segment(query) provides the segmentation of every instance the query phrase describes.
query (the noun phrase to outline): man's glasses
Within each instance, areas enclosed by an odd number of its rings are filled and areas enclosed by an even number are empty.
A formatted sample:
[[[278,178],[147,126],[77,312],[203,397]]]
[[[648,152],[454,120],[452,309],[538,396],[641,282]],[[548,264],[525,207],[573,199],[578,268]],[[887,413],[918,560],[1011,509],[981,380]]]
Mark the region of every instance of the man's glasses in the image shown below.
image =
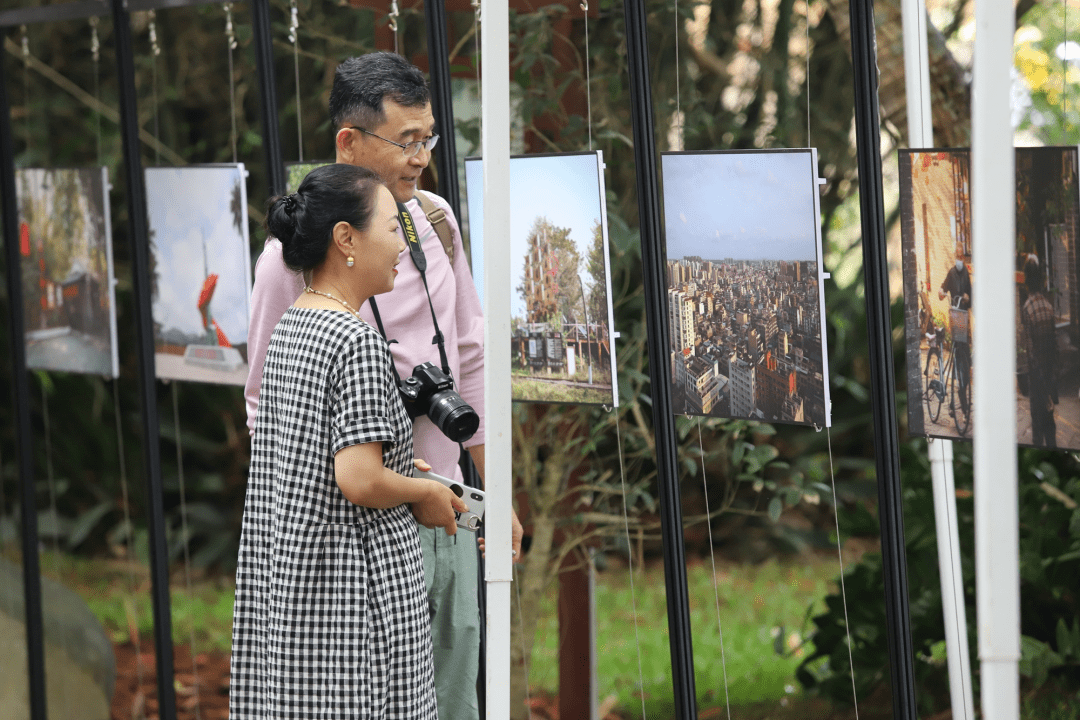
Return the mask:
[[[412,158],[418,154],[421,147],[430,152],[436,145],[439,139],[439,135],[434,133],[430,136],[422,140],[402,144],[388,139],[362,128],[354,126],[347,126],[347,127],[375,137],[386,142],[401,148],[404,156],[408,158]]]

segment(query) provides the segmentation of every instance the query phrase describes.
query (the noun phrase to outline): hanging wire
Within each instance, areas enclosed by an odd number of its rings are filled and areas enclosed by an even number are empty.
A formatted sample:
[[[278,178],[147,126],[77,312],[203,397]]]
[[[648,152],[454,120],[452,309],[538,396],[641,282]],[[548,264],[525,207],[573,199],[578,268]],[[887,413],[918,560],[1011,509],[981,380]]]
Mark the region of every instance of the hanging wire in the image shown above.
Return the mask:
[[[723,677],[728,720],[731,720],[731,712],[726,665],[726,659],[720,610],[720,605],[715,556],[711,526],[711,510],[709,505],[708,490],[701,427],[700,420],[697,425],[702,475],[702,480],[705,502],[705,513],[714,591],[715,608],[720,642]]]
[[[154,125],[154,137],[160,139],[160,117],[158,102],[158,61],[161,51],[158,41],[156,26],[156,13],[153,9],[148,14],[148,31],[152,54],[152,98]],[[155,143],[155,164],[160,166],[160,143]]]
[[[98,30],[99,18],[91,15],[89,22],[91,29],[91,48],[93,67],[93,78],[94,98],[99,101],[99,104],[94,113],[97,161],[99,165],[103,164],[101,119],[100,104],[100,40]]]
[[[389,27],[393,34],[394,46],[394,52],[399,54],[398,19],[400,15],[400,12],[397,0],[391,0],[391,9],[388,15],[389,21]]]
[[[119,470],[121,486],[124,521],[125,551],[128,564],[131,569],[132,591],[132,598],[139,596],[139,578],[135,567],[134,530],[131,518],[129,492],[124,439],[119,391],[119,379],[114,378],[112,382],[115,422],[118,448]],[[144,673],[136,602],[130,602],[125,610],[131,613],[129,628],[132,634],[131,640],[135,649],[136,665],[137,687],[141,689],[143,685]]]
[[[520,584],[518,576],[520,573],[517,565],[512,564],[513,584],[515,588],[519,622],[521,633],[522,654],[524,673],[524,686],[526,698],[526,706],[530,715],[532,706],[529,686],[530,680],[530,667],[524,628],[524,619],[522,611]]]
[[[591,58],[589,42],[589,20],[588,15],[589,7],[588,0],[585,0],[579,5],[584,14],[585,46],[585,60],[587,103],[587,119],[589,150],[593,151],[591,97],[591,76],[590,74]]]
[[[298,154],[299,162],[304,162],[303,147],[302,112],[300,85],[300,78],[298,54],[298,35],[299,29],[298,8],[295,0],[290,0],[290,15],[289,40],[293,47],[294,73],[296,97],[296,108],[298,143]]]
[[[619,420],[618,411],[616,410],[615,424],[617,433],[617,441],[623,500],[624,524],[627,544],[629,576],[634,624],[639,680],[639,696],[641,701],[642,715],[643,720],[647,720],[641,655],[641,651],[636,604],[636,598],[634,576],[633,555],[628,518],[626,476],[621,438],[621,430]]]
[[[811,141],[810,74],[810,0],[804,0],[805,14],[805,68],[804,83],[806,87],[807,103],[807,109],[806,113],[807,121],[806,127],[807,135],[807,148],[813,147]]]
[[[826,427],[829,457],[830,480],[832,489],[838,556],[840,567],[840,579],[841,595],[844,612],[845,628],[849,658],[849,667],[852,681],[853,703],[856,720],[858,720],[858,708],[851,635],[845,584],[842,545],[838,518],[839,508],[835,479],[835,474],[831,441],[831,427]]]
[[[676,145],[675,150],[680,151],[684,150],[684,118],[682,110],[681,97],[680,65],[679,28],[679,11],[678,0],[673,0],[674,4],[675,33],[674,37],[675,53],[676,108],[675,110],[676,124]]]
[[[233,2],[226,2],[223,6],[226,16],[226,26],[225,33],[227,40],[230,111],[231,119],[231,133],[230,137],[233,162],[238,162],[237,145],[237,116],[235,90],[234,61],[234,52],[237,47],[237,43],[234,28],[232,10]]]
[[[477,103],[479,104],[482,98],[481,85],[481,38],[480,34],[481,14],[481,0],[471,0],[471,5],[474,11],[475,66],[476,72],[476,83]],[[483,112],[478,115],[479,121],[478,129],[482,139],[482,130]]]
[[[176,447],[181,516],[181,528],[186,591],[193,606],[195,600],[191,576],[191,567],[187,516],[186,487],[183,460],[183,453],[178,402],[178,384],[173,382],[172,387],[174,434]],[[194,707],[196,720],[201,720],[200,684],[196,660],[195,627],[195,614],[191,613],[189,621],[189,639],[195,703]]]
[[[25,138],[28,160],[31,156],[32,143],[31,138],[31,107],[29,85],[29,67],[30,55],[28,34],[26,25],[20,25],[21,39],[21,49],[23,61],[23,83],[24,105],[25,112],[24,117]]]

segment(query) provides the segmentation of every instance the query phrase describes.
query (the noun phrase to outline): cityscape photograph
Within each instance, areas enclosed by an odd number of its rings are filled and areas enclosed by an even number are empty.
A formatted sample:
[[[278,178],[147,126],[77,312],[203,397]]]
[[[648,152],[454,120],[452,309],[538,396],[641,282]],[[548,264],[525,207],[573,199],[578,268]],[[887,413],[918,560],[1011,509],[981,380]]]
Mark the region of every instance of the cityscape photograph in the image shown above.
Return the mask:
[[[815,156],[812,150],[662,154],[667,259],[666,274],[669,321],[673,412],[683,414],[747,419],[827,427],[830,423],[827,362],[823,336],[823,302]]]

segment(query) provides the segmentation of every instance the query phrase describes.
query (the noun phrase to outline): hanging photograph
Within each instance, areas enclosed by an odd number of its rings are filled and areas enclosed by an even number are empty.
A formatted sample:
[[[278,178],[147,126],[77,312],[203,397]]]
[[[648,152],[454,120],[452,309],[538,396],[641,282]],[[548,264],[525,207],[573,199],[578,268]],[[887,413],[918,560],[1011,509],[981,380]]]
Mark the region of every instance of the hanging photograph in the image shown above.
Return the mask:
[[[511,206],[510,210],[512,395],[513,401],[618,405],[603,163],[601,152],[511,157],[510,166]],[[483,301],[483,172],[480,158],[465,159],[469,218],[475,218],[470,227],[472,273]]]
[[[978,332],[971,321],[972,259],[970,153],[967,149],[899,151],[909,425],[912,434],[955,439],[972,438],[972,336]],[[1080,216],[1077,147],[1017,148],[1016,153],[1016,234],[1014,287],[1008,289],[1016,300],[1016,373],[1017,443],[1080,450],[1080,289],[1077,285],[1076,238]]]
[[[164,379],[243,385],[247,377],[247,347],[251,275],[244,165],[240,164],[147,169],[145,173],[151,252],[152,297],[155,343],[156,377]]]
[[[816,150],[804,150],[662,153],[667,293],[670,332],[669,347],[673,412],[681,414],[736,418],[827,427],[830,423],[830,399],[824,329],[824,299]]]
[[[319,162],[295,162],[285,163],[286,175],[286,192],[291,193],[296,192],[300,184],[313,169],[334,163],[331,161],[321,161]]]
[[[119,371],[117,347],[107,168],[98,167],[79,169],[53,169],[31,168],[16,170],[19,235],[26,335],[26,359],[28,368],[118,377]]]

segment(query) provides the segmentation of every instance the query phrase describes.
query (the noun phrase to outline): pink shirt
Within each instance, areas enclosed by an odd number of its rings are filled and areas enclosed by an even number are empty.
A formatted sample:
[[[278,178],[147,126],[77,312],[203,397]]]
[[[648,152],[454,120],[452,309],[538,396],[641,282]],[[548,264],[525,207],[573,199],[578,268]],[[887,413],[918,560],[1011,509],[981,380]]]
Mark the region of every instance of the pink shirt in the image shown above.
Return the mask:
[[[476,434],[463,444],[467,447],[483,444],[485,435],[483,362],[484,344],[482,308],[468,267],[457,222],[450,208],[442,198],[427,192],[434,203],[443,209],[452,232],[455,259],[452,266],[435,231],[415,199],[405,203],[412,216],[427,259],[427,280],[457,391],[479,414],[480,424]],[[245,390],[248,431],[253,433],[264,361],[270,337],[276,324],[304,289],[303,277],[284,266],[280,241],[270,238],[257,262],[251,302],[251,319],[248,344],[249,374]],[[403,379],[413,374],[413,367],[427,361],[440,367],[438,348],[431,342],[435,334],[427,299],[419,273],[406,250],[398,269],[394,290],[376,298],[387,335],[398,342],[390,345],[398,372]],[[428,462],[437,474],[461,480],[458,445],[444,436],[426,417],[418,417],[414,424],[414,455]],[[360,309],[361,316],[375,328],[375,321],[366,302]]]

